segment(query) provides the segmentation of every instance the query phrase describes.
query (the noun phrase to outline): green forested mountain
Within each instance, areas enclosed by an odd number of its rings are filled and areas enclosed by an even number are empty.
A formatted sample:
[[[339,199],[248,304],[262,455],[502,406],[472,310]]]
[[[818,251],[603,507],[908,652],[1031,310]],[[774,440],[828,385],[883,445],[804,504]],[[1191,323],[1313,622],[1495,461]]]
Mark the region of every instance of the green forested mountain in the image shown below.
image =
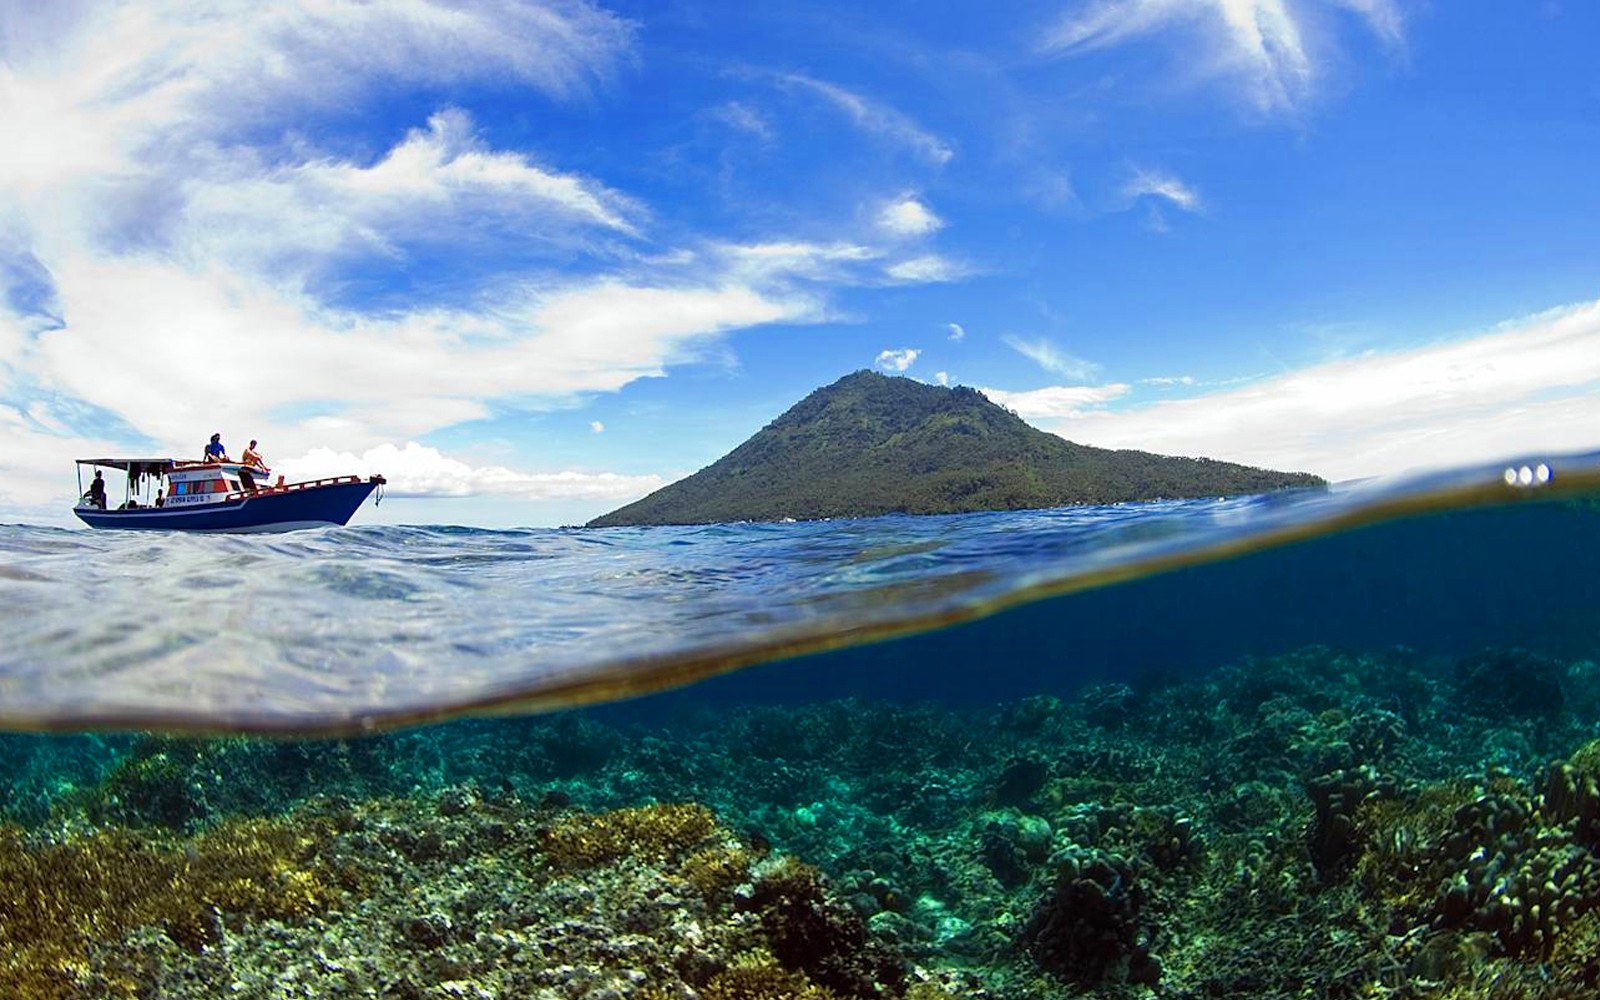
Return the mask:
[[[909,379],[860,370],[812,393],[730,453],[699,472],[590,522],[591,526],[693,524],[742,520],[813,519],[903,513],[923,514],[1034,508],[1165,498],[1232,495],[1319,484],[1324,480],[1306,473],[1281,473],[1204,458],[1182,458],[1082,446],[1034,428],[973,389],[930,386]]]

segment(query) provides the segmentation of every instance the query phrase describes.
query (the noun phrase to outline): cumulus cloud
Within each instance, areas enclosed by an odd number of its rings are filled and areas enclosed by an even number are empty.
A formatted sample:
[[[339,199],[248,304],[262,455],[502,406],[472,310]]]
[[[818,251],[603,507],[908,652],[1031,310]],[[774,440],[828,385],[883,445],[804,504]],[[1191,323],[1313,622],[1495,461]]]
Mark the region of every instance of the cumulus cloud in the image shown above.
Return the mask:
[[[596,420],[590,422],[590,429],[592,433],[603,433],[606,429],[603,422]]]
[[[634,500],[666,484],[659,476],[637,476],[569,470],[549,473],[520,472],[501,466],[473,466],[447,456],[433,448],[409,441],[401,447],[388,442],[358,454],[317,447],[299,458],[278,462],[273,471],[295,482],[330,476],[382,474],[388,482],[385,490],[389,496],[421,498],[460,498],[476,496],[498,496],[526,500]]]
[[[1175,454],[1204,455],[1283,469],[1303,469],[1337,479],[1495,460],[1529,452],[1582,450],[1600,447],[1600,301],[1551,311],[1479,335],[1409,350],[1369,354],[1315,366],[1227,391],[1116,411],[1091,412],[1051,428],[1076,441],[1111,447],[1132,447]]]
[[[950,381],[948,372],[943,371],[935,372],[935,381],[939,386],[948,387]]]
[[[884,206],[878,217],[878,226],[894,237],[917,237],[930,234],[943,227],[944,222],[916,197],[909,195],[904,195]]]
[[[948,339],[958,341],[964,339],[966,332],[963,326],[957,323],[947,323]]]
[[[1398,0],[1323,0],[1298,5],[1286,0],[1100,0],[1085,7],[1077,5],[1042,36],[1040,49],[1050,53],[1069,54],[1121,45],[1146,36],[1171,34],[1182,55],[1183,72],[1232,81],[1250,104],[1262,112],[1291,112],[1312,96],[1319,78],[1318,55],[1333,48],[1332,35],[1321,27],[1323,9],[1331,7],[1353,13],[1385,43],[1395,47],[1403,44],[1404,24]]]
[[[864,97],[835,84],[800,74],[780,74],[775,77],[782,86],[815,94],[842,111],[863,131],[909,149],[935,165],[943,165],[954,156],[954,150],[948,143],[925,130],[906,115],[891,107]]]
[[[985,387],[980,390],[990,400],[1015,412],[1024,419],[1041,419],[1068,418],[1082,415],[1090,409],[1126,395],[1130,389],[1128,384],[1115,383],[1099,386],[1058,386],[1026,391],[1008,391]]]
[[[1013,335],[1007,335],[1002,338],[1005,344],[1051,373],[1073,380],[1088,380],[1098,372],[1099,366],[1063,352],[1046,338],[1026,339]]]
[[[921,353],[920,349],[906,348],[894,350],[884,350],[876,357],[876,365],[885,372],[903,373],[913,364]]]

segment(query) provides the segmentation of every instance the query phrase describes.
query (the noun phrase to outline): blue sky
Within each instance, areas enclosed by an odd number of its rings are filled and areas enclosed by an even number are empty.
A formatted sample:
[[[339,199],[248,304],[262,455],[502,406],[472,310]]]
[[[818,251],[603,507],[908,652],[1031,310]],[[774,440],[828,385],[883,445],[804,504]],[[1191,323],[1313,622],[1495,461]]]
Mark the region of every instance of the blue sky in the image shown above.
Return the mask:
[[[812,389],[862,367],[980,388],[1039,427],[1084,443],[1221,457],[1345,478],[1554,449],[1600,448],[1600,74],[1591,57],[1600,11],[1594,4],[1349,0],[1060,0],[1006,4],[645,3],[286,0],[275,4],[146,2],[0,5],[0,441],[0,519],[67,524],[74,456],[196,453],[214,430],[237,452],[250,437],[290,476],[381,470],[397,498],[363,519],[503,525],[579,522],[713,461]]]

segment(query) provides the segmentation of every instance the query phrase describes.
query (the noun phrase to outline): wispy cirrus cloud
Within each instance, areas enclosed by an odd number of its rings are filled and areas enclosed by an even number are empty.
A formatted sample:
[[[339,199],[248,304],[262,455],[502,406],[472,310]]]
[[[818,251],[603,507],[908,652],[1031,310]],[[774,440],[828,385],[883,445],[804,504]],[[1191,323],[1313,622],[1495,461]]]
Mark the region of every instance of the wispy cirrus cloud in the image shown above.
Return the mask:
[[[1008,391],[985,387],[980,390],[990,400],[1013,411],[1025,419],[1059,419],[1081,416],[1090,409],[1126,395],[1131,387],[1123,382],[1096,386],[1058,386],[1026,391]]]
[[[741,101],[727,101],[710,110],[709,115],[735,131],[745,133],[765,142],[771,142],[777,137],[777,131],[768,119],[756,109]]]
[[[1009,334],[1001,338],[1006,345],[1051,373],[1073,380],[1087,381],[1095,376],[1099,369],[1099,365],[1071,355],[1063,351],[1046,338],[1027,339]]]
[[[1186,212],[1200,212],[1202,207],[1200,195],[1194,187],[1169,172],[1148,168],[1135,168],[1122,188],[1122,196],[1130,204],[1144,198],[1156,198]]]
[[[1477,335],[1407,350],[1376,352],[1313,366],[1221,392],[1113,411],[1090,411],[1049,428],[1079,442],[1110,447],[1133,447],[1174,454],[1210,456],[1276,468],[1313,471],[1335,480],[1496,460],[1539,451],[1573,451],[1600,448],[1600,301],[1545,312]]]
[[[1331,33],[1323,24],[1329,7],[1353,14],[1387,45],[1398,47],[1404,42],[1404,17],[1399,0],[1323,0],[1298,4],[1286,0],[1103,0],[1074,7],[1041,37],[1039,47],[1044,52],[1064,55],[1125,44],[1144,37],[1171,34],[1183,55],[1183,72],[1232,81],[1252,107],[1267,113],[1293,112],[1314,95],[1320,74],[1319,53],[1332,47]]]
[[[909,149],[932,164],[942,166],[955,156],[955,150],[949,143],[923,128],[908,116],[888,105],[862,96],[839,85],[797,73],[775,74],[774,79],[782,86],[815,94],[843,112],[863,131]]]
[[[1135,168],[1121,190],[1122,202],[1130,209],[1143,204],[1145,211],[1145,227],[1152,232],[1167,233],[1170,228],[1163,206],[1174,207],[1188,213],[1194,214],[1202,212],[1202,202],[1199,194],[1195,188],[1169,172],[1148,168]]]
[[[332,111],[397,81],[439,84],[494,78],[515,80],[559,99],[580,95],[608,77],[632,47],[634,26],[588,3],[494,1],[465,5],[433,0],[377,5],[353,0],[291,0],[267,5],[238,0],[150,0],[141,4],[89,3],[46,5],[9,15],[0,48],[8,72],[0,89],[0,109],[11,133],[29,137],[0,160],[0,189],[58,188],[66,181],[87,176],[136,184],[148,166],[232,140],[253,127],[291,121],[309,111]]]
[[[940,283],[958,280],[968,275],[971,271],[965,264],[938,254],[927,254],[899,261],[886,267],[884,271],[886,276],[896,282],[911,283]]]

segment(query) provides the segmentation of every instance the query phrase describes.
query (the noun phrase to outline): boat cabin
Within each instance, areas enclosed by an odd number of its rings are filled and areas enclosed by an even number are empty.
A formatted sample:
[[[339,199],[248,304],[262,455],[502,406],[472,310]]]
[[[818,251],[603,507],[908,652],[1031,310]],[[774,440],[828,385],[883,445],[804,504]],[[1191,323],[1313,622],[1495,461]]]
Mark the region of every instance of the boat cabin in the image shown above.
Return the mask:
[[[83,459],[78,461],[80,494],[77,507],[94,509],[98,507],[85,489],[84,468],[117,470],[123,473],[125,481],[120,500],[107,488],[105,509],[116,510],[161,507],[190,507],[219,503],[269,487],[268,470],[233,463],[223,464],[182,461],[168,458],[150,459],[108,459]]]
[[[188,464],[170,469],[166,476],[168,486],[164,504],[171,506],[184,506],[220,502],[230,495],[256,489],[258,484],[251,471],[239,465]]]

